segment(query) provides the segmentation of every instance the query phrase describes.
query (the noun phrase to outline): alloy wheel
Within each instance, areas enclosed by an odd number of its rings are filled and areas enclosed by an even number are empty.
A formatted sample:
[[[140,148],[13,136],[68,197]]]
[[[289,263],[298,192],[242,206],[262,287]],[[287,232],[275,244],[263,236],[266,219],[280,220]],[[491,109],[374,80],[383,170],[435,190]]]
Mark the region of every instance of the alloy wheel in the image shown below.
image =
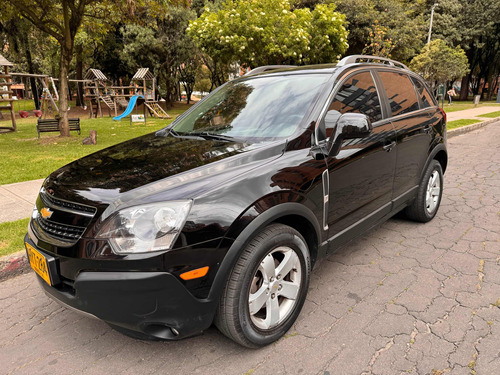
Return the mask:
[[[248,303],[251,320],[256,327],[263,330],[268,330],[281,324],[290,314],[295,306],[300,289],[302,276],[302,270],[299,258],[295,251],[289,247],[281,246],[268,253],[262,260],[252,280],[249,293]]]

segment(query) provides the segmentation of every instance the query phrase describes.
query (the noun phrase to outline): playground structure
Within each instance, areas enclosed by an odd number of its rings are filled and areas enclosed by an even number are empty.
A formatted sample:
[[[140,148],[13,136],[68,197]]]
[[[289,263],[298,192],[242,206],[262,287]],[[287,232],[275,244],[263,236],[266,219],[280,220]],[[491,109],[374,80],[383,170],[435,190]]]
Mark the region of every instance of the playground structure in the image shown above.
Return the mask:
[[[115,103],[126,102],[125,98],[129,97],[131,98],[138,95],[142,95],[144,98],[143,104],[148,111],[151,117],[154,117],[162,119],[167,119],[172,118],[160,105],[156,98],[156,87],[155,82],[156,80],[154,76],[149,70],[149,68],[139,68],[133,77],[129,86],[111,86],[110,88],[116,92],[112,95],[115,99]],[[130,114],[130,106],[128,106],[124,113]],[[118,120],[125,116],[121,115],[114,118]]]
[[[131,113],[128,99],[140,95],[144,96],[144,101],[140,100],[137,103],[134,99],[134,104],[144,104],[145,108],[149,111],[150,116],[162,119],[167,119],[171,118],[159,104],[156,98],[156,91],[155,78],[148,68],[139,68],[131,80],[130,84],[126,86],[107,85],[108,79],[99,69],[89,69],[85,77],[84,96],[84,100],[90,101],[90,118],[97,117],[103,117],[101,103],[108,108],[110,117],[114,111],[114,118],[119,120]],[[127,109],[123,112],[128,114],[118,116],[117,111],[118,107]]]
[[[11,76],[9,73],[9,67],[15,66],[7,60],[0,54],[0,66],[4,68],[3,74],[0,74],[0,79],[4,80],[0,84],[0,116],[3,111],[9,111],[10,113],[12,123],[12,127],[0,127],[0,133],[12,132],[17,130],[16,125],[15,116],[12,103],[14,99],[12,97],[12,92],[11,87],[13,83],[12,82]],[[5,86],[8,90],[3,90]],[[4,95],[8,95],[5,99]]]
[[[45,119],[49,113],[51,115],[59,111],[57,101],[59,101],[59,97],[57,89],[55,82],[57,80],[47,75],[38,74],[18,73],[11,73],[12,76],[28,78],[34,78],[38,79],[42,86],[41,104],[40,108]]]
[[[129,116],[132,112],[136,105],[144,104],[145,101],[144,96],[140,95],[135,95],[131,97],[125,110],[120,116],[116,116],[112,119],[115,121],[119,121],[123,118]],[[145,112],[146,107],[144,105],[144,112],[143,117],[145,122],[146,117],[146,113]],[[130,118],[132,124],[132,115]]]
[[[102,112],[101,101],[108,108],[110,117],[113,110],[115,117],[117,114],[117,108],[116,103],[107,92],[109,88],[105,85],[108,80],[106,76],[98,69],[94,69],[90,68],[87,73],[84,80],[84,100],[89,102],[90,114],[90,118],[97,118],[98,116],[103,117]]]
[[[156,99],[156,93],[155,78],[153,74],[149,71],[149,68],[139,68],[133,77],[131,82],[137,82],[140,84],[142,80],[142,92],[146,100],[144,104],[148,109],[151,116],[156,117],[163,119],[167,119],[171,118],[161,107]],[[148,83],[151,82],[151,87],[152,88],[148,89]]]
[[[103,117],[103,107],[108,108],[109,114],[118,120],[129,115],[134,108],[142,104],[144,108],[144,118],[146,114],[146,108],[151,117],[166,119],[171,118],[156,99],[156,79],[148,68],[139,68],[131,80],[130,86],[116,86],[108,85],[109,79],[98,69],[89,69],[83,80],[67,79],[72,83],[84,83],[84,93],[83,97],[85,104],[89,104],[91,118]],[[12,127],[0,127],[0,132],[8,132],[17,130],[13,105],[14,100],[12,86],[12,77],[18,77],[26,82],[31,78],[33,86],[39,86],[33,84],[33,78],[41,84],[42,89],[40,106],[41,111],[34,111],[35,115],[44,119],[52,117],[59,112],[58,103],[59,95],[56,83],[58,79],[42,74],[36,74],[9,72],[9,68],[15,66],[0,55],[0,69],[3,67],[4,73],[0,70],[0,118],[2,118],[2,111],[9,111],[12,122]],[[124,114],[118,116],[118,107],[125,108]],[[32,87],[33,96],[38,96],[39,89]],[[128,98],[139,97],[134,100],[131,107]],[[27,112],[20,111],[21,118],[27,116]]]

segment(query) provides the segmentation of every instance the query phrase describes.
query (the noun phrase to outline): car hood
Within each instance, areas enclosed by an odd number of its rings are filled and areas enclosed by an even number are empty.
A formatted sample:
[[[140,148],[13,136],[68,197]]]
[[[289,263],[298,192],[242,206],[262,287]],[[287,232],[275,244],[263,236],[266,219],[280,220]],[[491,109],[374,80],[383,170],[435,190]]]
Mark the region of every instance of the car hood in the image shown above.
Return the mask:
[[[161,132],[149,134],[102,150],[75,161],[52,173],[44,183],[45,190],[56,197],[70,201],[78,202],[98,207],[113,204],[115,208],[133,200],[137,203],[152,195],[163,194],[153,200],[168,199],[192,198],[210,188],[227,180],[227,172],[241,173],[248,168],[254,168],[268,160],[280,156],[284,148],[284,141],[267,144],[253,144],[242,142],[232,142],[182,137],[166,136]],[[225,174],[224,178],[214,178],[219,174]],[[172,192],[165,196],[165,190]]]

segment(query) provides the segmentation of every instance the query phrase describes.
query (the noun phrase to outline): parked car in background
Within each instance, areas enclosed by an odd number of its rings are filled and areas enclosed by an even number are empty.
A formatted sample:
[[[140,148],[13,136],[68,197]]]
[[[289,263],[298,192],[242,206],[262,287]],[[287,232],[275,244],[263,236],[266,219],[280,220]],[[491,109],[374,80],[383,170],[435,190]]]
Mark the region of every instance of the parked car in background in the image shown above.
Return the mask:
[[[246,347],[262,347],[280,338],[294,323],[306,298],[312,267],[318,260],[402,210],[410,220],[429,222],[438,212],[447,162],[446,139],[446,118],[421,78],[394,60],[368,56],[349,56],[337,64],[260,70],[223,85],[162,130],[107,148],[71,163],[52,173],[43,183],[25,239],[28,256],[45,293],[62,304],[103,320],[120,331],[139,338],[179,339],[201,333],[214,322],[222,333]]]

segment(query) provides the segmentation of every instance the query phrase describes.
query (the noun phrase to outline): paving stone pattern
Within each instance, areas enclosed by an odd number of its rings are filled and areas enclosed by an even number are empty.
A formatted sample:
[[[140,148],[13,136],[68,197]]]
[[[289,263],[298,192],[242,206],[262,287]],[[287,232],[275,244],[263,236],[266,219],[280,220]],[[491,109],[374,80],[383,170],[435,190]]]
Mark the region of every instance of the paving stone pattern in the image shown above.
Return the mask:
[[[51,301],[42,293],[32,273],[0,282],[0,373],[13,374],[323,374],[405,374],[460,375],[471,374],[492,375],[500,373],[500,122],[468,134],[451,139],[449,143],[450,161],[445,177],[445,190],[440,212],[430,224],[417,224],[395,218],[322,261],[313,272],[308,299],[296,324],[278,343],[258,350],[249,350],[236,345],[212,328],[203,335],[178,342],[148,342],[131,339],[112,330],[105,323],[84,317]]]

